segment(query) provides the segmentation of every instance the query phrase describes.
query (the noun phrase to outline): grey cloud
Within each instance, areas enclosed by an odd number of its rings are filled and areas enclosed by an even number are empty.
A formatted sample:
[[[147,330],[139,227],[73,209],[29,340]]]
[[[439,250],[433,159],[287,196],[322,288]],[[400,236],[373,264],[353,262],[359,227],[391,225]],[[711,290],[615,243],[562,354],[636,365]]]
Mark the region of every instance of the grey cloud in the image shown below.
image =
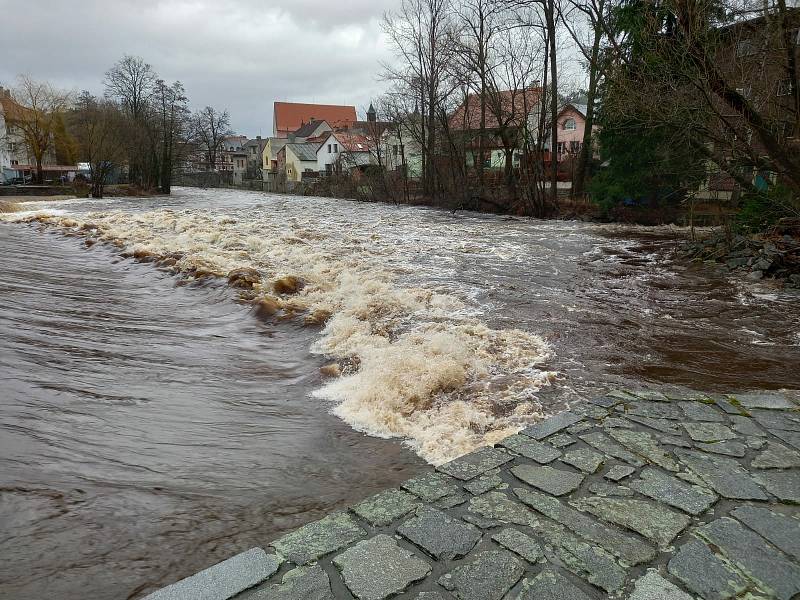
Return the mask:
[[[182,80],[194,108],[210,105],[230,110],[233,126],[245,135],[270,134],[273,99],[315,102],[350,103],[361,109],[382,89],[377,80],[379,61],[388,57],[379,26],[383,11],[395,7],[399,0],[383,0],[330,3],[319,0],[297,0],[287,4],[261,0],[28,0],[24,5],[10,0],[0,0],[0,14],[7,16],[0,39],[0,55],[10,59],[0,62],[0,82],[10,85],[18,73],[25,73],[68,89],[101,92],[103,73],[124,54],[141,55],[165,80]]]

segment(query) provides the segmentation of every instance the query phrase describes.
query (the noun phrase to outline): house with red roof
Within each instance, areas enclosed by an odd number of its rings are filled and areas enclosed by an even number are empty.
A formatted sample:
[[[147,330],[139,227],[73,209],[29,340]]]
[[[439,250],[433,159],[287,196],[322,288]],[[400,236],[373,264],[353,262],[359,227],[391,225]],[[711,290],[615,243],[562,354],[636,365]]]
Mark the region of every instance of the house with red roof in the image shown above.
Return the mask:
[[[357,120],[356,110],[354,106],[350,106],[281,102],[275,101],[274,105],[273,126],[273,137],[288,138],[290,134],[315,121],[325,121],[332,129],[347,128]]]
[[[377,164],[377,150],[376,141],[365,135],[346,131],[332,131],[327,133],[321,142],[316,152],[317,160],[317,168],[320,174],[347,171],[362,168],[372,164]]]

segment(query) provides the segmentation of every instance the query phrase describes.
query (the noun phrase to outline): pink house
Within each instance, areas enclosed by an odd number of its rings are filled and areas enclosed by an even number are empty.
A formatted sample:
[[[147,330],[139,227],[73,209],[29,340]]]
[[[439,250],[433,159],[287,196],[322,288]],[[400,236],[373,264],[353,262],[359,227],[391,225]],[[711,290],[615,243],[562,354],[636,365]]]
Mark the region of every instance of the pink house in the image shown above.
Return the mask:
[[[586,121],[586,104],[568,103],[563,106],[559,112],[557,117],[558,131],[557,154],[559,163],[563,160],[576,157],[580,150],[583,143],[583,139]],[[592,129],[596,131],[597,127],[595,125]]]

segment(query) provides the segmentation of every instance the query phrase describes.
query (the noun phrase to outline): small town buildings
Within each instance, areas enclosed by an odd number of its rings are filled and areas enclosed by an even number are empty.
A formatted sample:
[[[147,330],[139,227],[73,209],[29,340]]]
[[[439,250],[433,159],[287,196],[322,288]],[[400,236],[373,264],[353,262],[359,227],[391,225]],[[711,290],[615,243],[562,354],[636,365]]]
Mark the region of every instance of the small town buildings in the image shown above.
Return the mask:
[[[302,143],[321,139],[326,133],[333,130],[329,123],[325,120],[313,120],[307,123],[306,123],[290,134],[288,138],[291,142],[298,143]]]
[[[504,168],[511,159],[513,167],[519,165],[526,136],[531,136],[538,126],[542,88],[534,86],[525,89],[501,91],[487,96],[484,101],[486,105],[482,146],[480,137],[481,127],[482,102],[479,94],[469,94],[450,118],[450,129],[464,142],[466,164],[472,168],[482,159],[484,168]]]
[[[327,133],[316,151],[317,170],[322,174],[327,174],[348,172],[354,169],[359,169],[372,164],[377,164],[376,149],[376,143],[363,134],[340,131]]]
[[[30,117],[31,112],[13,99],[10,91],[0,86],[0,183],[20,179],[24,181],[34,178],[36,171],[36,162],[29,150],[21,133],[15,129],[13,122]],[[74,165],[58,165],[54,149],[56,144],[52,143],[43,158],[42,169],[44,179],[55,181],[74,178],[78,168]]]
[[[263,139],[260,135],[255,137],[257,138],[248,140],[243,144],[243,148],[247,156],[246,174],[245,175],[247,179],[261,179],[262,165],[263,158],[262,157],[264,149],[267,143],[267,139]]]
[[[345,128],[357,120],[355,106],[328,105],[282,102],[274,102],[273,109],[273,137],[286,138],[305,125],[314,121],[325,121],[332,129]]]
[[[315,178],[317,174],[316,145],[304,143],[286,143],[277,153],[277,163],[270,191],[291,191],[299,183],[308,178]]]

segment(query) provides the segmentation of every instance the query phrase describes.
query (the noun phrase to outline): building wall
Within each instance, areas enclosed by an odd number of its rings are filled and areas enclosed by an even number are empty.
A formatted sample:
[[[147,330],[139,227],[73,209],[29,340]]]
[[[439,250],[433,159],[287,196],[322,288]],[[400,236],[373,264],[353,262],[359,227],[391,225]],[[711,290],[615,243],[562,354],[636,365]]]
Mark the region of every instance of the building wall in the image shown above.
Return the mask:
[[[307,170],[316,171],[317,169],[317,161],[301,161],[288,146],[285,152],[286,156],[285,171],[287,182],[297,182],[301,181],[303,172]]]

